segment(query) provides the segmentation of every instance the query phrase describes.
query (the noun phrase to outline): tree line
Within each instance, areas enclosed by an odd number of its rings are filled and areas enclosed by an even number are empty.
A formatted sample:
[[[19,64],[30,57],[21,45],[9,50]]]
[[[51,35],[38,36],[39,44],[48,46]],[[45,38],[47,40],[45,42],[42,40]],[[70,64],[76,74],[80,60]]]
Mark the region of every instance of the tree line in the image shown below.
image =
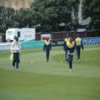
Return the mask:
[[[44,31],[48,32],[55,31],[62,31],[60,30],[67,31],[71,31],[73,29],[75,30],[77,27],[79,23],[77,18],[78,8],[79,0],[34,0],[30,8],[31,9],[23,9],[17,10],[17,11],[12,8],[6,8],[2,6],[0,8],[0,32],[5,33],[6,29],[10,28],[14,28],[31,27],[36,27],[37,31]],[[84,0],[83,5],[83,18],[91,17],[91,21],[89,25],[89,29],[99,29],[100,27],[100,0]],[[72,15],[72,10],[74,9],[76,15],[74,20],[73,22]]]

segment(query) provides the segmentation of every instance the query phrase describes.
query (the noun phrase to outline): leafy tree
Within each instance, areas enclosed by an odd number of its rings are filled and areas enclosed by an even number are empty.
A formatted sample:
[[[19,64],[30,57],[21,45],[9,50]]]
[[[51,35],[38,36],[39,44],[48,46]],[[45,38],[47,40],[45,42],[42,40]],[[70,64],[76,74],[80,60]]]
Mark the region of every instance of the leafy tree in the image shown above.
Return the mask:
[[[84,0],[84,5],[83,12],[84,18],[88,17],[92,17],[91,18],[90,28],[99,29],[100,27],[100,0]]]
[[[49,31],[49,29],[51,30],[58,31],[59,29],[59,24],[61,23],[65,23],[66,25],[71,22],[71,7],[68,0],[34,0],[32,7],[32,8],[36,15],[36,19],[38,24],[40,24],[45,27],[45,25],[47,29],[47,26]]]
[[[79,0],[34,0],[32,5],[31,9],[23,9],[16,11],[13,10],[15,9],[1,7],[0,10],[0,21],[2,24],[0,26],[0,31],[5,32],[5,31],[7,28],[16,27],[36,27],[40,25],[42,26],[42,30],[45,31],[60,31],[60,27],[64,26],[63,30],[71,30],[72,25],[73,27],[73,22],[71,17],[72,7],[74,8],[75,12],[77,11],[77,6],[78,6],[77,4]],[[76,12],[75,15],[75,19],[77,19],[77,14]],[[77,21],[74,21],[74,23],[77,23]],[[63,26],[60,26],[61,25]]]
[[[10,8],[0,7],[0,24],[1,22],[0,27],[0,32],[6,33],[4,32],[9,28],[15,28],[28,27],[32,27],[34,24],[35,23],[33,11],[30,9],[23,9],[16,11],[14,9]]]
[[[14,22],[13,19],[15,13],[14,9],[10,8],[8,8],[0,7],[0,24],[1,22],[0,27],[0,32],[1,32],[5,33],[6,29],[10,28],[8,27],[13,27],[14,24],[12,23]]]
[[[29,9],[22,9],[18,11],[16,11],[15,21],[19,24],[16,26],[20,28],[23,27],[31,27],[32,25],[32,11]]]

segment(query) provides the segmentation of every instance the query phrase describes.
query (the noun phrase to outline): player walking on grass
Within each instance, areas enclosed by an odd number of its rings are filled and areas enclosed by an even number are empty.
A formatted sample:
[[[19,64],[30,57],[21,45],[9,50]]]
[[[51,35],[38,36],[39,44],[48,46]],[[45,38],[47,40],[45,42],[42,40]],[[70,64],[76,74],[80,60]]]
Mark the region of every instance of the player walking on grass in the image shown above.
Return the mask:
[[[64,44],[66,44],[70,39],[69,34],[66,34],[66,38],[64,40]],[[64,47],[65,55],[65,59],[68,60],[67,54],[67,50],[65,45]]]
[[[44,42],[44,48],[43,49],[46,53],[46,60],[48,63],[50,54],[51,47],[51,43],[48,37]]]
[[[68,40],[65,44],[64,42],[64,47],[65,49],[63,50],[67,51],[67,56],[65,57],[67,57],[66,61],[68,61],[69,66],[69,70],[72,71],[72,67],[73,59],[73,54],[75,47],[75,43],[73,39],[72,38],[71,36],[69,40],[69,42]]]
[[[76,46],[77,59],[78,62],[80,62],[80,58],[81,48],[83,51],[84,48],[82,40],[79,36],[79,34],[77,34],[77,36],[75,40]]]
[[[18,70],[19,67],[20,59],[20,53],[19,55],[20,49],[20,45],[18,39],[18,37],[14,36],[14,39],[12,43],[10,48],[11,52],[13,55],[13,59],[12,64],[14,68],[15,66]]]

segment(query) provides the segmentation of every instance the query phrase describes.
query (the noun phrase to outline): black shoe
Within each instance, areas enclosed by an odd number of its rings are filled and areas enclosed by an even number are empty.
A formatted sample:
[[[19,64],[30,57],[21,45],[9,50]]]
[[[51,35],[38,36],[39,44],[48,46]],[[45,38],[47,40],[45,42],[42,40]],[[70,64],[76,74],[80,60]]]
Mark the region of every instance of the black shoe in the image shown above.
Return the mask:
[[[15,67],[15,64],[12,64],[13,67]]]
[[[19,63],[16,63],[16,69],[20,68],[19,67]]]

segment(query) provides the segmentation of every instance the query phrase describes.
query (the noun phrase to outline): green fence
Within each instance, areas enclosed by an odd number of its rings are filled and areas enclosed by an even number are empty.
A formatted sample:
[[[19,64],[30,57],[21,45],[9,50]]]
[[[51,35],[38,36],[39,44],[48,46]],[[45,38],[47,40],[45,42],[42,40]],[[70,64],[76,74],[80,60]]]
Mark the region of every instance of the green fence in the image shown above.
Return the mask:
[[[24,48],[43,48],[44,41],[36,40],[32,40],[28,41],[24,41],[21,43],[21,47]]]

